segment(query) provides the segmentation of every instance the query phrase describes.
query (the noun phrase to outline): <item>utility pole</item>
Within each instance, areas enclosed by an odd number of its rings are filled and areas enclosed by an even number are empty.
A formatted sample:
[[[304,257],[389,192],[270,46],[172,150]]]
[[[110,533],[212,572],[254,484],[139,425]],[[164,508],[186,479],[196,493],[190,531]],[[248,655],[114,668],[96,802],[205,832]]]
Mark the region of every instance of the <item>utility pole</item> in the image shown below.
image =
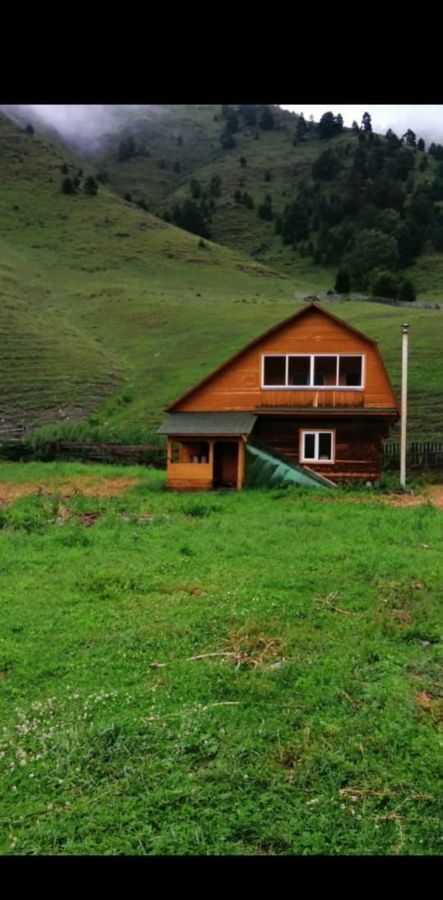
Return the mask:
[[[400,448],[400,484],[404,489],[406,486],[406,443],[407,421],[407,388],[408,366],[408,345],[409,325],[405,322],[402,326],[402,373],[401,396],[401,425]]]

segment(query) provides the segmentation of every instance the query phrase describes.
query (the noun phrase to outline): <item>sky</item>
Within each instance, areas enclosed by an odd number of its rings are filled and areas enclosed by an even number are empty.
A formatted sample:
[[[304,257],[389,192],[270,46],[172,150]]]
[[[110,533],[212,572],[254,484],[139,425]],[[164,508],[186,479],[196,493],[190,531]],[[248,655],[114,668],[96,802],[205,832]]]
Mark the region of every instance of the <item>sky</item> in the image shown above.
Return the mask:
[[[425,140],[443,143],[443,105],[384,105],[364,104],[358,105],[335,104],[316,104],[318,105],[301,104],[285,105],[281,104],[282,108],[298,113],[302,112],[307,120],[313,114],[315,121],[319,121],[323,113],[330,110],[336,115],[340,112],[343,117],[345,126],[350,127],[355,119],[360,125],[363,113],[367,111],[371,115],[373,131],[384,134],[389,127],[400,137],[409,128]]]

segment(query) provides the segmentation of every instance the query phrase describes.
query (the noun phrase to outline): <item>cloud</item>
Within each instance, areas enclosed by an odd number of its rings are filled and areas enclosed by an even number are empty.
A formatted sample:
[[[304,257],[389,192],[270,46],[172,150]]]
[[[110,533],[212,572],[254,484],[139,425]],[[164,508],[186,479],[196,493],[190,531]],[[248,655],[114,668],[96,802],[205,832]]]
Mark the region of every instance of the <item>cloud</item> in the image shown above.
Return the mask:
[[[391,127],[400,137],[409,128],[428,142],[438,142],[443,144],[443,105],[387,105],[361,104],[353,105],[333,103],[331,104],[302,104],[282,105],[282,108],[299,113],[303,111],[306,120],[313,114],[315,121],[319,121],[324,112],[330,110],[336,114],[341,113],[343,117],[345,126],[351,127],[353,119],[360,123],[363,114],[366,110],[371,115],[373,130],[383,134]]]

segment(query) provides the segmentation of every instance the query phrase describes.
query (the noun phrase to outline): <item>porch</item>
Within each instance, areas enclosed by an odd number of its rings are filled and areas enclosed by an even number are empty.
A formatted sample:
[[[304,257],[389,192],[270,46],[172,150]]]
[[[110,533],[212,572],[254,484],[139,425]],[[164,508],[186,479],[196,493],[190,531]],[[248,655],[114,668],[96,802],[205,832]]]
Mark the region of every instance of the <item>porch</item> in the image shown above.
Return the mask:
[[[220,439],[215,439],[192,441],[182,438],[168,439],[167,456],[167,487],[176,490],[191,490],[195,489],[208,490],[214,488],[231,488],[242,489],[244,481],[245,463],[245,448],[246,438],[234,439],[228,436]]]
[[[208,490],[218,488],[242,489],[245,476],[245,446],[257,419],[253,413],[178,413],[171,415],[157,431],[168,436],[167,451],[167,487],[174,490]]]

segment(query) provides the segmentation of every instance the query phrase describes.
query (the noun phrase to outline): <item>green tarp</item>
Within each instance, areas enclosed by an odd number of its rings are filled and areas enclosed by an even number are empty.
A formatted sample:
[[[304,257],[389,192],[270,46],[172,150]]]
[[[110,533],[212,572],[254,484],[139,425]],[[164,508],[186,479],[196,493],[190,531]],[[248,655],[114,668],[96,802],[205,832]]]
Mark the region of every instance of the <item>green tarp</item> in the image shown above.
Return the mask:
[[[332,487],[331,482],[317,473],[310,471],[278,455],[274,450],[263,443],[255,441],[246,443],[247,458],[246,463],[246,476],[245,487],[275,487],[290,484],[296,484],[302,486],[321,488]]]

